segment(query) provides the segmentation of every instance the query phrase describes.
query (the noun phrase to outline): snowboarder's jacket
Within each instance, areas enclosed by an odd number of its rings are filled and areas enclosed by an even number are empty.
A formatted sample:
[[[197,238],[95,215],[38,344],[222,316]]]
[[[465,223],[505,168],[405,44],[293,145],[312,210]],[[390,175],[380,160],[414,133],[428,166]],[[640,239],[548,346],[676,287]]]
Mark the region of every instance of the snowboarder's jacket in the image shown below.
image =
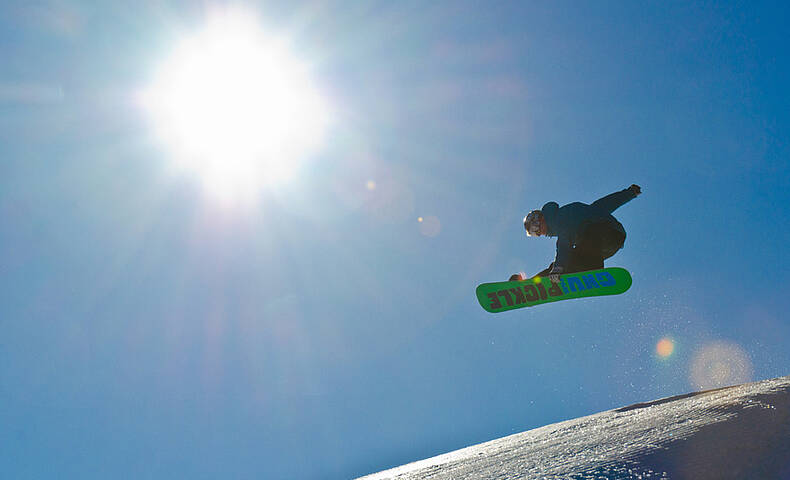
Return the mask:
[[[610,194],[594,202],[590,205],[578,201],[561,207],[555,202],[548,202],[541,208],[548,230],[547,235],[551,237],[557,236],[556,255],[554,265],[566,266],[573,248],[587,228],[595,224],[604,224],[620,232],[625,236],[625,228],[610,214],[616,209],[636,197],[632,189],[628,188],[621,191]],[[611,249],[613,254],[620,247],[621,245],[602,245],[604,250]]]

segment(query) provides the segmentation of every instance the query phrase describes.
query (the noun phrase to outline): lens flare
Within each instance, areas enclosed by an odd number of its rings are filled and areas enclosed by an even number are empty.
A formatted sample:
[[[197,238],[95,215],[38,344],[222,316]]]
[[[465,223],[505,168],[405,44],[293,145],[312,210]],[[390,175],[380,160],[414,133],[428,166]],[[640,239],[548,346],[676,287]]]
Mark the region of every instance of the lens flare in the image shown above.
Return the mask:
[[[419,217],[418,221],[420,225],[419,229],[421,234],[428,237],[435,237],[440,234],[441,228],[441,222],[437,217],[433,216],[427,216],[425,217]]]
[[[705,346],[696,353],[692,361],[690,376],[690,381],[693,387],[700,389],[706,389],[715,388],[743,383],[750,381],[752,374],[752,366],[748,354],[738,345],[730,342],[718,341]]]
[[[656,347],[656,353],[660,358],[665,359],[669,357],[673,354],[675,346],[673,340],[667,337],[664,337],[657,342]]]
[[[413,219],[415,207],[415,197],[413,191],[406,183],[395,178],[386,178],[381,181],[374,184],[369,184],[368,189],[370,190],[365,208],[369,210],[378,219],[385,222],[397,224]]]

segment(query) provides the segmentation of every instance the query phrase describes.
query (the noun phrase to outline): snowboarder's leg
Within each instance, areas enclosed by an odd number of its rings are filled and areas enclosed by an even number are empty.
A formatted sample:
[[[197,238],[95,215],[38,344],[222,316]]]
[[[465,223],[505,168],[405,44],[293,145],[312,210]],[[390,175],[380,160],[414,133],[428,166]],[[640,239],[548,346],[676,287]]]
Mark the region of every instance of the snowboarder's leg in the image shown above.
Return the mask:
[[[603,268],[603,260],[612,256],[623,247],[626,236],[626,234],[608,223],[604,222],[591,225],[587,227],[577,241],[576,249],[574,247],[574,256],[579,257],[579,262],[586,265],[591,264],[598,265],[598,259],[600,258],[600,265],[593,268]]]
[[[598,224],[592,234],[598,238],[598,250],[602,255],[604,259],[608,258],[612,256],[623,247],[626,236],[624,232],[619,230],[608,224]]]
[[[573,248],[565,273],[572,273],[600,269],[604,268],[604,258],[599,252],[582,250],[578,248]]]

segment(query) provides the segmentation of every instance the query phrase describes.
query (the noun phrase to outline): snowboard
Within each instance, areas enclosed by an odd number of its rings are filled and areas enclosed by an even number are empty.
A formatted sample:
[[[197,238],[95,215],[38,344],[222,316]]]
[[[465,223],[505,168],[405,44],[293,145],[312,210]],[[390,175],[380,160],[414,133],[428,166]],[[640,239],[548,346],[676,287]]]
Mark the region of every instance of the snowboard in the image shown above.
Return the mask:
[[[476,293],[480,305],[488,312],[495,313],[552,302],[576,298],[621,294],[628,290],[633,282],[629,272],[623,268],[617,267],[611,267],[602,269],[560,275],[560,282],[553,285],[548,277],[535,277],[521,281],[508,281],[488,283],[484,283],[477,286]]]

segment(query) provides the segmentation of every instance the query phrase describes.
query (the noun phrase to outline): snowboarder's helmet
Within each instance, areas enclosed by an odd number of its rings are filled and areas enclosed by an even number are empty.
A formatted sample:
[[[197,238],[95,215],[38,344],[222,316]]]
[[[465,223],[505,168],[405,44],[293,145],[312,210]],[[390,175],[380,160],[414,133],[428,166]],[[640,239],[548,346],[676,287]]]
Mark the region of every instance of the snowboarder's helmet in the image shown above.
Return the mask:
[[[541,226],[543,219],[543,214],[541,210],[534,210],[527,214],[524,218],[524,227],[526,231],[527,236],[540,236],[542,232],[541,231]]]

